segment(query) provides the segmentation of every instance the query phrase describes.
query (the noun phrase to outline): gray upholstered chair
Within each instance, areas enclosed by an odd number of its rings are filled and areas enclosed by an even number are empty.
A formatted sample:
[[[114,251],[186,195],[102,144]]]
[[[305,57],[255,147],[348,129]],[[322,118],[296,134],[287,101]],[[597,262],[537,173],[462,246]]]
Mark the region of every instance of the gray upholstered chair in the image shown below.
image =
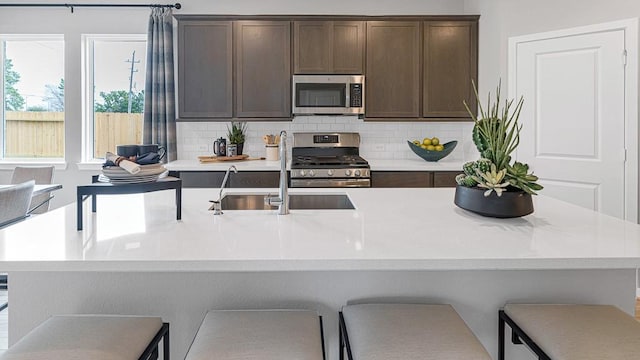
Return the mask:
[[[16,184],[31,180],[35,180],[35,184],[41,185],[52,184],[54,175],[54,166],[45,166],[43,167],[16,167],[13,172],[11,182],[12,184]],[[29,208],[31,214],[41,214],[47,212],[49,209],[50,201],[53,197],[49,193],[45,193],[33,197]]]
[[[487,351],[451,305],[441,304],[368,303],[344,306],[339,315],[339,342],[340,360],[344,359],[345,349],[349,360],[359,359],[412,360],[492,360]]]
[[[217,359],[234,360],[249,359],[272,360],[294,359],[299,360],[321,360],[325,358],[323,341],[322,320],[315,311],[301,310],[218,310],[208,312],[205,317],[187,354],[185,360],[202,360]]]
[[[158,358],[160,341],[163,343],[163,360],[169,360],[169,323],[163,323],[161,318],[155,317],[111,315],[66,315],[64,316],[53,316],[35,328],[0,356],[0,360],[58,360],[81,359],[125,359],[154,360]]]
[[[640,358],[640,323],[630,315],[611,305],[551,304],[507,304],[499,313],[499,337],[498,360],[505,360],[505,324],[511,328],[511,341],[515,344],[524,344],[534,352],[540,360],[572,359],[589,360],[616,360]]]
[[[35,182],[31,180],[16,185],[0,188],[0,228],[4,227],[24,219],[28,216],[28,212]]]

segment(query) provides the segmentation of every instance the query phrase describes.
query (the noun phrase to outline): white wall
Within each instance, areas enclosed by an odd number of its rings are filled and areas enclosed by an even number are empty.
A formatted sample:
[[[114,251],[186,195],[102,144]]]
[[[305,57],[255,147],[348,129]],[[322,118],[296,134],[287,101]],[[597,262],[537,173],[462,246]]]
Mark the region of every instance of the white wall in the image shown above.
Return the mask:
[[[479,35],[479,81],[481,94],[494,89],[500,76],[505,87],[507,83],[507,41],[509,37],[594,24],[610,21],[640,17],[640,1],[620,0],[539,0],[535,1],[525,0],[465,0],[464,12],[468,14],[480,14]]]
[[[503,89],[505,89],[508,82],[507,75],[507,50],[509,37],[595,24],[625,19],[640,17],[640,1],[622,0],[539,0],[535,1],[523,0],[465,0],[465,13],[472,14],[480,14],[479,35],[479,75],[480,93],[483,98],[488,91],[494,92],[498,79],[502,77]],[[640,142],[640,133],[637,138]]]
[[[81,110],[81,34],[146,33],[149,8],[76,8],[73,14],[66,8],[10,8],[0,7],[0,34],[65,34],[65,83],[66,119],[65,148],[67,169],[57,171],[55,181],[63,184],[64,188],[56,193],[52,206],[58,207],[75,201],[76,186],[90,182],[90,177],[100,171],[79,171],[76,164],[81,160],[82,115]],[[463,14],[465,0],[405,0],[401,1],[387,0],[332,0],[316,1],[282,0],[267,1],[261,0],[184,0],[179,2],[183,5],[182,10],[174,10],[175,14],[295,14],[413,15],[442,14]],[[345,127],[363,133],[363,144],[368,144],[369,154],[388,157],[391,152],[401,149],[401,157],[410,155],[404,140],[428,136],[438,136],[445,140],[451,139],[463,140],[468,124],[404,124],[386,123],[364,124],[360,120],[357,125]],[[225,135],[225,124],[207,123],[181,123],[178,127],[179,157],[193,159],[199,154],[206,154],[203,149],[210,150],[211,143],[216,137]],[[327,119],[308,119],[274,124],[256,123],[250,126],[252,133],[247,150],[260,148],[262,132],[274,132],[281,128],[290,130],[300,128],[319,131],[330,130],[339,126]],[[0,174],[0,183],[8,183],[11,174],[11,170],[2,170]],[[148,0],[115,0],[108,3],[156,3]],[[458,149],[449,159],[462,158],[463,145]],[[42,0],[37,3],[65,3],[57,0]],[[0,0],[0,3],[16,3],[16,0]],[[187,142],[196,139],[197,143]]]

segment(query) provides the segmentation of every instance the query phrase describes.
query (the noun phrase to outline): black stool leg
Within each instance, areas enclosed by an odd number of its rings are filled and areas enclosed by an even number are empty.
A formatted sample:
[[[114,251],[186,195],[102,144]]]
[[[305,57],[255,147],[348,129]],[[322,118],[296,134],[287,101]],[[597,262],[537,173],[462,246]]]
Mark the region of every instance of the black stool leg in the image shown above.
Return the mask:
[[[353,360],[353,355],[350,346],[348,334],[346,329],[346,325],[342,312],[339,312],[339,319],[340,329],[339,329],[341,333],[340,339],[343,345],[346,350],[348,360]],[[341,346],[340,356],[340,360],[344,360],[344,355]]]
[[[162,325],[166,327],[166,331],[163,338],[163,359],[165,360],[169,360],[170,358],[170,350],[169,331],[169,325],[167,324]]]
[[[340,311],[339,316],[339,360],[344,360],[344,345],[342,329],[342,314]]]
[[[498,360],[504,360],[505,343],[504,339],[505,335],[505,322],[502,316],[504,311],[500,310],[499,309],[499,314],[498,321],[499,319],[498,334]]]

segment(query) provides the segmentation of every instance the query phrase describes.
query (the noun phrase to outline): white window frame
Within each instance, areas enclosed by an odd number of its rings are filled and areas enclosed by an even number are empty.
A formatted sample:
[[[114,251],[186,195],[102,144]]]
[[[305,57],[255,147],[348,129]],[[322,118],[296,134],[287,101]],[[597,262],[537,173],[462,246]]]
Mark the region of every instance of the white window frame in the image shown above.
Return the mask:
[[[65,41],[63,34],[0,34],[0,69],[3,71],[0,71],[0,114],[2,123],[0,127],[0,170],[12,169],[16,166],[21,165],[53,165],[58,169],[62,170],[66,168],[65,158],[9,158],[5,157],[4,149],[5,133],[5,108],[4,83],[4,61],[6,56],[3,45],[5,41],[61,41],[63,45],[63,79],[66,73],[65,62]],[[66,127],[66,110],[65,108],[65,129]],[[65,137],[65,149],[67,140]]]
[[[83,128],[82,149],[82,163],[78,165],[80,169],[87,168],[93,168],[92,164],[102,164],[105,159],[93,158],[94,146],[94,71],[94,45],[95,41],[111,41],[115,42],[132,41],[147,41],[147,34],[81,34],[82,52],[82,68],[81,72],[82,88],[82,109],[83,119],[82,124]]]

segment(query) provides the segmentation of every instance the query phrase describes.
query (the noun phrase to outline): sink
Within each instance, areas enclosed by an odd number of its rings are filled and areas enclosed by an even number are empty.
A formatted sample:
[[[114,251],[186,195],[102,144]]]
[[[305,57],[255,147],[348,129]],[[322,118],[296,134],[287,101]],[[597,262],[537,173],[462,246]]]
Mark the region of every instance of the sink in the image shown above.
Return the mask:
[[[346,194],[289,194],[289,208],[293,210],[308,210],[331,209],[356,209]],[[264,204],[264,199],[267,194],[227,194],[222,199],[221,206],[223,210],[274,210],[278,207]],[[270,194],[277,197],[277,194]]]

